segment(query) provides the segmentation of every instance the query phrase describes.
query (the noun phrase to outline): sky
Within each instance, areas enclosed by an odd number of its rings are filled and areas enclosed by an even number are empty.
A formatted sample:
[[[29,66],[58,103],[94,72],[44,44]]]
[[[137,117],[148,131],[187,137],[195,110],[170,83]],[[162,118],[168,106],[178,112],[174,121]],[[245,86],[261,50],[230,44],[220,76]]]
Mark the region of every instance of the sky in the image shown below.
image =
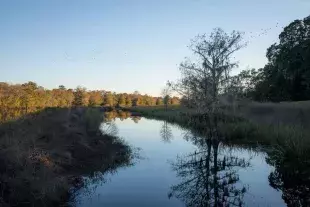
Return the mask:
[[[303,18],[310,15],[310,0],[160,0],[26,0],[0,0],[0,82],[19,83],[33,81],[44,87],[49,89],[64,85],[68,88],[74,88],[80,85],[92,90],[102,89],[118,92],[133,92],[137,90],[141,93],[146,93],[150,95],[159,95],[167,80],[176,81],[180,76],[178,66],[186,56],[191,56],[191,51],[187,48],[192,38],[199,34],[209,34],[215,27],[220,27],[229,34],[234,29],[245,33],[244,40],[248,42],[248,46],[235,54],[240,66],[231,73],[235,74],[244,69],[263,67],[267,60],[265,56],[266,50],[270,45],[277,41],[282,28],[294,20]]]

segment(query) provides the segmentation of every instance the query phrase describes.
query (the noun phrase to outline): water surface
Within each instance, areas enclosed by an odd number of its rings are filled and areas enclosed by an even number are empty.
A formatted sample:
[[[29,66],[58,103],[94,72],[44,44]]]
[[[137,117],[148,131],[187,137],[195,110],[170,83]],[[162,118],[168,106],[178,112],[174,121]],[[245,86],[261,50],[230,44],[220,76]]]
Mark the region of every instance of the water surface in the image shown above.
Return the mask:
[[[245,149],[241,147],[229,146],[216,142],[208,142],[189,131],[163,121],[150,120],[145,118],[128,118],[126,119],[115,119],[113,130],[128,143],[135,148],[139,148],[139,156],[134,161],[134,165],[128,167],[120,168],[115,172],[105,174],[103,179],[98,180],[77,191],[75,205],[81,207],[96,206],[172,206],[204,206],[213,205],[216,201],[219,205],[268,206],[285,206],[281,192],[270,186],[268,177],[275,169],[266,163],[266,153]]]

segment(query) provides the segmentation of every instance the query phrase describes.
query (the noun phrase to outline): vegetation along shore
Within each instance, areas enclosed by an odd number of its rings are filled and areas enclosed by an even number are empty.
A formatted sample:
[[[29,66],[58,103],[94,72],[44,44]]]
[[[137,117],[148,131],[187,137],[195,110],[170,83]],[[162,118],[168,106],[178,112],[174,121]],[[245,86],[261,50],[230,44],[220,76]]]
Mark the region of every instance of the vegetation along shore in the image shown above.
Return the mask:
[[[99,127],[104,118],[103,113],[97,108],[87,108],[79,107],[77,108],[47,108],[42,111],[31,113],[25,116],[5,123],[0,126],[1,166],[0,170],[1,174],[0,180],[2,193],[0,203],[1,206],[57,206],[67,202],[69,197],[69,189],[72,187],[78,187],[83,185],[82,176],[89,175],[97,171],[105,172],[121,166],[129,165],[131,158],[131,150],[129,146],[120,139],[109,133],[102,133]]]

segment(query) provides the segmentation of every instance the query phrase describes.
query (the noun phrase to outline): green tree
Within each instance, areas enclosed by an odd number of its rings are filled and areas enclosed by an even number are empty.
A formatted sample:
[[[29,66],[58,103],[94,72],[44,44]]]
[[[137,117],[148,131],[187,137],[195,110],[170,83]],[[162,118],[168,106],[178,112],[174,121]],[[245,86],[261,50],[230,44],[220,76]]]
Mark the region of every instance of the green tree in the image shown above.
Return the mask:
[[[103,102],[103,97],[101,92],[99,91],[93,91],[89,92],[89,106],[100,106]]]
[[[118,103],[121,107],[122,106],[126,105],[126,98],[125,94],[120,94],[119,97]]]
[[[36,83],[30,81],[30,82],[22,84],[11,84],[0,82],[0,110],[12,108],[32,109],[29,112],[36,108],[55,107],[87,106],[96,106],[103,105],[107,106],[124,105],[131,106],[136,104],[141,105],[155,105],[158,98],[147,95],[140,95],[137,91],[133,94],[129,94],[123,93],[119,94],[110,92],[106,92],[102,90],[98,91],[87,91],[86,88],[81,87],[77,87],[75,90],[71,89],[67,89],[62,85],[55,89],[49,90],[37,85]]]
[[[306,18],[303,20],[295,20],[286,27],[284,29],[279,36],[279,42],[270,46],[267,51],[268,64],[263,68],[261,77],[262,79],[257,84],[257,90],[266,90],[264,91],[256,91],[256,94],[261,94],[262,96],[258,99],[267,99],[273,101],[283,101],[288,100],[297,101],[310,99],[310,24],[310,20]]]
[[[104,95],[104,105],[107,106],[113,107],[114,105],[114,98],[112,93],[110,92],[106,92]]]
[[[156,101],[156,105],[163,105],[163,99],[160,97],[158,97]]]
[[[28,83],[22,84],[22,90],[23,88],[22,97],[22,105],[26,108],[26,112],[29,108],[31,108],[35,107],[36,99],[36,90],[38,89],[38,85],[36,83],[29,81]]]
[[[136,104],[137,106],[141,106],[145,105],[145,103],[142,96],[140,95],[139,94],[136,100]]]
[[[128,94],[126,97],[126,105],[128,106],[132,106],[132,100],[130,96]]]
[[[74,92],[74,99],[73,104],[76,106],[87,106],[89,103],[89,95],[87,93],[86,88],[80,87],[80,86],[76,88]]]

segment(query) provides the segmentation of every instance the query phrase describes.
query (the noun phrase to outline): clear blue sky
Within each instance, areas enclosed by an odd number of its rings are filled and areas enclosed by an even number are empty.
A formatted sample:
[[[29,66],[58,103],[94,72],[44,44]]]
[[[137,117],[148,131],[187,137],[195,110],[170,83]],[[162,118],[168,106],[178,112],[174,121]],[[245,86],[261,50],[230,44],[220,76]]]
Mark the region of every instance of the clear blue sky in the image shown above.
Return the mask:
[[[282,27],[288,25],[292,20],[304,18],[310,14],[310,0],[304,0],[138,0],[99,0],[95,1],[87,0],[0,0],[0,81],[15,83],[21,83],[31,80],[47,88],[57,87],[61,84],[71,88],[81,85],[90,89],[104,89],[119,92],[131,92],[135,90],[157,96],[167,80],[174,80],[179,77],[178,64],[190,53],[187,47],[191,38],[200,33],[209,33],[214,27],[221,27],[228,33],[234,29],[246,32],[246,40],[250,42],[247,48],[239,52],[236,57],[240,62],[240,68],[236,71],[250,67],[262,67],[266,62],[265,54],[267,47],[277,40]],[[263,30],[268,29],[267,34],[258,36]],[[256,37],[251,39],[253,33]]]

